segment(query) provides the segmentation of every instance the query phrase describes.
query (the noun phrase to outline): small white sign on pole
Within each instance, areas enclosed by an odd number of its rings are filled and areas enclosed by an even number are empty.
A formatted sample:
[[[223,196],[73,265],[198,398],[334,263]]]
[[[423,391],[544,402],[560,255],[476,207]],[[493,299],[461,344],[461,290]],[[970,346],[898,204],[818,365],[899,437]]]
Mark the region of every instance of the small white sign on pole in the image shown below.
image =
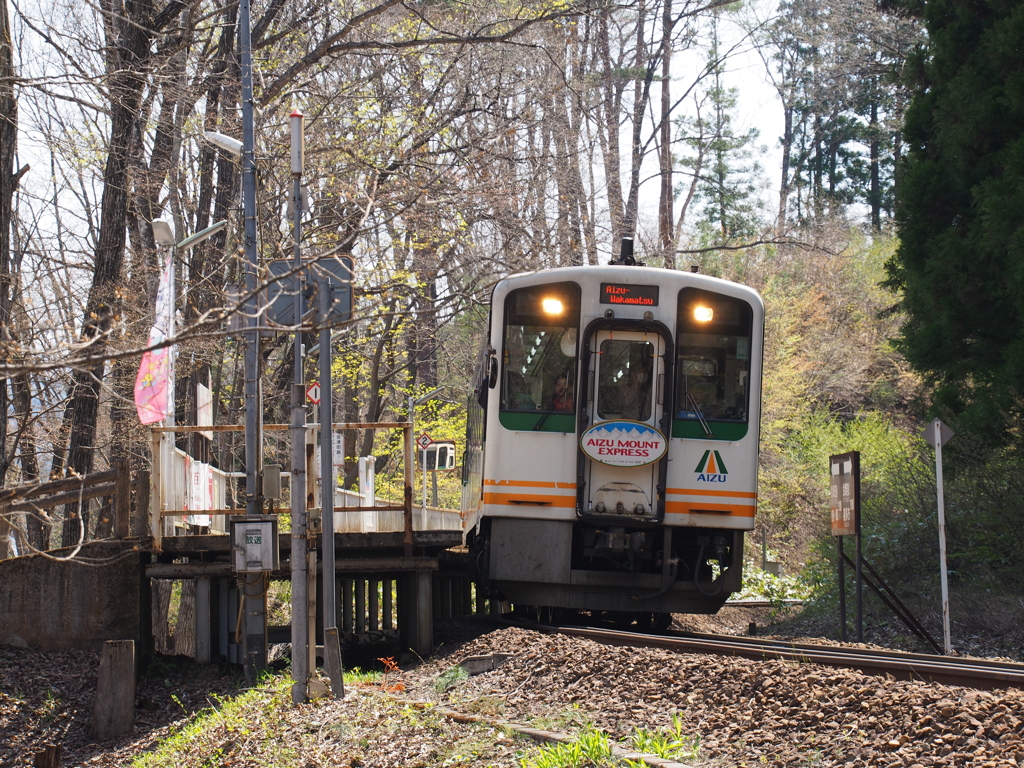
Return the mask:
[[[936,463],[937,501],[940,560],[940,578],[942,598],[944,641],[944,653],[949,656],[951,652],[951,641],[946,552],[945,522],[944,509],[944,488],[942,468],[942,446],[956,434],[937,417],[924,431],[923,435],[927,442],[935,449]]]
[[[344,466],[345,445],[345,441],[343,433],[333,433],[333,464],[335,467]]]

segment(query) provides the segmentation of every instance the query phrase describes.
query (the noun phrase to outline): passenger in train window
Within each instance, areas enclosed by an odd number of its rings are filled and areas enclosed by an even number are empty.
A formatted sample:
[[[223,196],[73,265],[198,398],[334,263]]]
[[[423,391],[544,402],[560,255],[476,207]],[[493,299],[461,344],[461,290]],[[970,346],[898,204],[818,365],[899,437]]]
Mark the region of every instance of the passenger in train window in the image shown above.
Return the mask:
[[[544,401],[544,409],[550,411],[570,412],[574,410],[574,403],[572,395],[568,389],[568,382],[566,374],[560,374],[555,381],[553,391]]]
[[[651,389],[651,364],[649,360],[639,365],[630,369],[628,382],[621,387],[622,403],[622,417],[628,419],[642,421],[650,418]]]

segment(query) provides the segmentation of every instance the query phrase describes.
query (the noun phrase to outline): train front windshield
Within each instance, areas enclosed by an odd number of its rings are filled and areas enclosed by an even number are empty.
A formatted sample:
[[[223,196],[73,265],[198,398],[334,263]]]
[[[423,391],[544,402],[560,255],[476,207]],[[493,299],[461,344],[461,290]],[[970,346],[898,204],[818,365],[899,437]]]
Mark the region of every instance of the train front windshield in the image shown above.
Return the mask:
[[[676,419],[717,421],[746,424],[749,407],[752,324],[752,312],[749,304],[740,300],[693,288],[686,288],[680,292],[678,310],[676,388]]]
[[[579,323],[580,287],[574,283],[562,283],[522,289],[510,293],[506,300],[503,351],[501,410],[508,413],[574,412],[577,362],[577,336]]]

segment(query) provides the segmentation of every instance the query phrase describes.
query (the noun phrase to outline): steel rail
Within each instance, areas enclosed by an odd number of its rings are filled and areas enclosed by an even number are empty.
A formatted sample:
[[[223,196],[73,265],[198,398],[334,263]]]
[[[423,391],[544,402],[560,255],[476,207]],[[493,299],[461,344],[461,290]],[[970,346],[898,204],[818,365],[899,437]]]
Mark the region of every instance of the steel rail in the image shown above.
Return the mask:
[[[675,651],[740,657],[756,660],[779,660],[797,663],[812,663],[839,668],[852,668],[873,676],[890,675],[898,679],[920,681],[988,690],[1008,688],[1024,688],[1024,664],[963,657],[950,657],[858,648],[849,646],[821,645],[723,635],[691,633],[669,633],[656,635],[618,630],[568,625],[552,625],[533,622],[513,621],[515,625],[548,633],[555,633],[584,638],[611,645],[662,648]]]

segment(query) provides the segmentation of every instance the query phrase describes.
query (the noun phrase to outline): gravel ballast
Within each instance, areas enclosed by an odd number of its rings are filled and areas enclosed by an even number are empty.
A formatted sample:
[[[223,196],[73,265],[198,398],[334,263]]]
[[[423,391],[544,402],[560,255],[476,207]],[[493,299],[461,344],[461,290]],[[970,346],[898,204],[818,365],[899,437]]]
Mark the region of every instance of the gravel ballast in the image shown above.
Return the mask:
[[[244,739],[235,725],[214,723],[176,765],[408,766],[489,765],[514,768],[537,747],[503,722],[572,735],[593,724],[616,740],[628,740],[638,728],[657,729],[681,723],[681,732],[700,747],[686,762],[694,766],[978,766],[982,768],[1024,766],[1024,693],[1017,690],[991,692],[877,677],[805,663],[749,660],[626,647],[608,647],[586,639],[543,634],[523,628],[465,627],[461,636],[451,635],[432,659],[409,665],[389,679],[390,694],[376,686],[350,687],[345,700],[278,706],[266,723],[254,709]],[[140,677],[136,731],[114,742],[97,744],[87,735],[95,686],[96,654],[39,654],[0,648],[0,765],[32,765],[32,754],[45,742],[64,746],[64,765],[125,766],[198,715],[238,692],[239,682],[234,669],[169,664],[165,674]],[[452,674],[463,661],[474,675]]]

